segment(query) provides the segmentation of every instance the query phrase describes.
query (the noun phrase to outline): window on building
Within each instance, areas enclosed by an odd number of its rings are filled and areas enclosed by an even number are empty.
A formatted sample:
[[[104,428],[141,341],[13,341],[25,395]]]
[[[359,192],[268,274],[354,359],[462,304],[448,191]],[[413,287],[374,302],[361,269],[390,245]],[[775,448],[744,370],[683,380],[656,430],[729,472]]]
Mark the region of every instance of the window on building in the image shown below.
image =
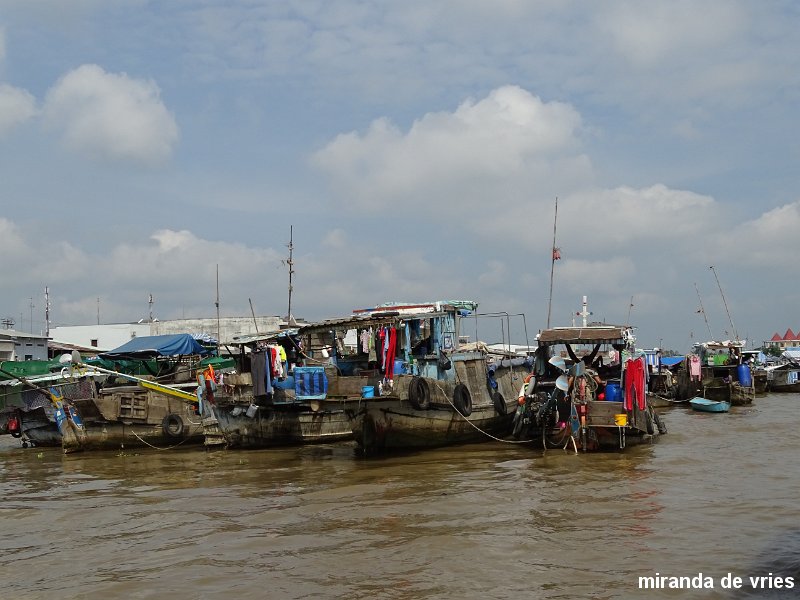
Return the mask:
[[[98,339],[91,339],[90,341],[90,345],[93,347],[98,347]]]

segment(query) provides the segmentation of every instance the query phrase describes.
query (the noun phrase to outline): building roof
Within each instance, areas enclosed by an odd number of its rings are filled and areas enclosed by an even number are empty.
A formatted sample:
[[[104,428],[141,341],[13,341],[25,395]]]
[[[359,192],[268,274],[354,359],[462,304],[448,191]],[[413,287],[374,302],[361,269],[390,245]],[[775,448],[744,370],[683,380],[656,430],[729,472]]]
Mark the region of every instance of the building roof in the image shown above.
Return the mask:
[[[11,339],[19,338],[38,339],[48,339],[47,335],[41,334],[36,334],[18,331],[10,329],[6,329],[4,330],[0,330],[0,337]]]

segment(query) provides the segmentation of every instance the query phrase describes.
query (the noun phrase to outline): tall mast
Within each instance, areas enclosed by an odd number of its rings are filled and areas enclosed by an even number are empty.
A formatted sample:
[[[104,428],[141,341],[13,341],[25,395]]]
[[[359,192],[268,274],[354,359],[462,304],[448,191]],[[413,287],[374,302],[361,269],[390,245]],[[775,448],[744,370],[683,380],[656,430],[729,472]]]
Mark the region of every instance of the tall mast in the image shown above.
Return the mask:
[[[290,324],[293,319],[292,314],[292,290],[293,292],[292,278],[294,273],[293,264],[293,226],[290,225],[290,239],[288,244],[289,254],[288,260],[286,262],[288,269],[288,303],[287,324]]]
[[[559,250],[556,246],[557,209],[557,196],[555,200],[554,227],[551,261],[550,286],[547,319],[547,328],[549,329],[550,325],[552,301],[554,270],[555,261],[560,258]]]
[[[715,340],[709,324],[706,313],[703,306],[701,297],[696,282],[695,286],[700,304],[700,312],[702,312],[709,334],[709,341]]]
[[[728,318],[734,335],[735,341],[739,342],[739,337],[732,319],[724,294],[715,270],[713,264],[710,268],[714,274],[717,283],[721,294]]]

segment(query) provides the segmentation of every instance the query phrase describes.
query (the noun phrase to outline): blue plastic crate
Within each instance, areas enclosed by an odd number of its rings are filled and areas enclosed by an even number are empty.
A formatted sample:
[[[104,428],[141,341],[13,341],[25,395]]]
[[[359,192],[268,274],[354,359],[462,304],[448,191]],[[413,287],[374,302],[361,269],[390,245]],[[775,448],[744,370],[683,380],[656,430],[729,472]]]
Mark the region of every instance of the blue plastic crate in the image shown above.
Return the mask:
[[[298,400],[317,400],[326,398],[328,386],[328,381],[323,367],[312,366],[314,367],[295,367],[294,371],[295,389],[295,395]]]

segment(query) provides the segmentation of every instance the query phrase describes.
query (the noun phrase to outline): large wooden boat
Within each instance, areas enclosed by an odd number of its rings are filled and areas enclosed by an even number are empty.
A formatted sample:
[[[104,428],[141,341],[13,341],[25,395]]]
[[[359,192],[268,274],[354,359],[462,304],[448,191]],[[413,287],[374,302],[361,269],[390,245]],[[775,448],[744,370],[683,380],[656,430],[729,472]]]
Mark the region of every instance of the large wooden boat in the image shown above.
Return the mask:
[[[194,373],[208,363],[210,352],[188,334],[140,336],[112,351],[100,354],[98,360],[81,361],[79,356],[73,359],[68,372],[69,376],[78,380],[89,375],[99,381],[86,395],[62,400],[55,413],[56,425],[61,436],[61,444],[65,452],[111,449],[119,450],[134,447],[170,448],[186,444],[202,443],[204,438],[195,390]]]
[[[356,311],[350,316],[307,325],[298,329],[297,344],[302,350],[299,360],[305,368],[321,369],[326,387],[318,399],[318,411],[342,410],[350,419],[350,430],[361,452],[371,453],[440,446],[492,439],[509,433],[517,389],[530,369],[531,359],[514,355],[510,352],[493,352],[483,343],[460,344],[462,319],[476,317],[477,303],[466,301],[444,301],[422,304],[394,304]],[[297,400],[297,371],[295,367],[295,396]],[[222,432],[229,444],[232,436]]]

